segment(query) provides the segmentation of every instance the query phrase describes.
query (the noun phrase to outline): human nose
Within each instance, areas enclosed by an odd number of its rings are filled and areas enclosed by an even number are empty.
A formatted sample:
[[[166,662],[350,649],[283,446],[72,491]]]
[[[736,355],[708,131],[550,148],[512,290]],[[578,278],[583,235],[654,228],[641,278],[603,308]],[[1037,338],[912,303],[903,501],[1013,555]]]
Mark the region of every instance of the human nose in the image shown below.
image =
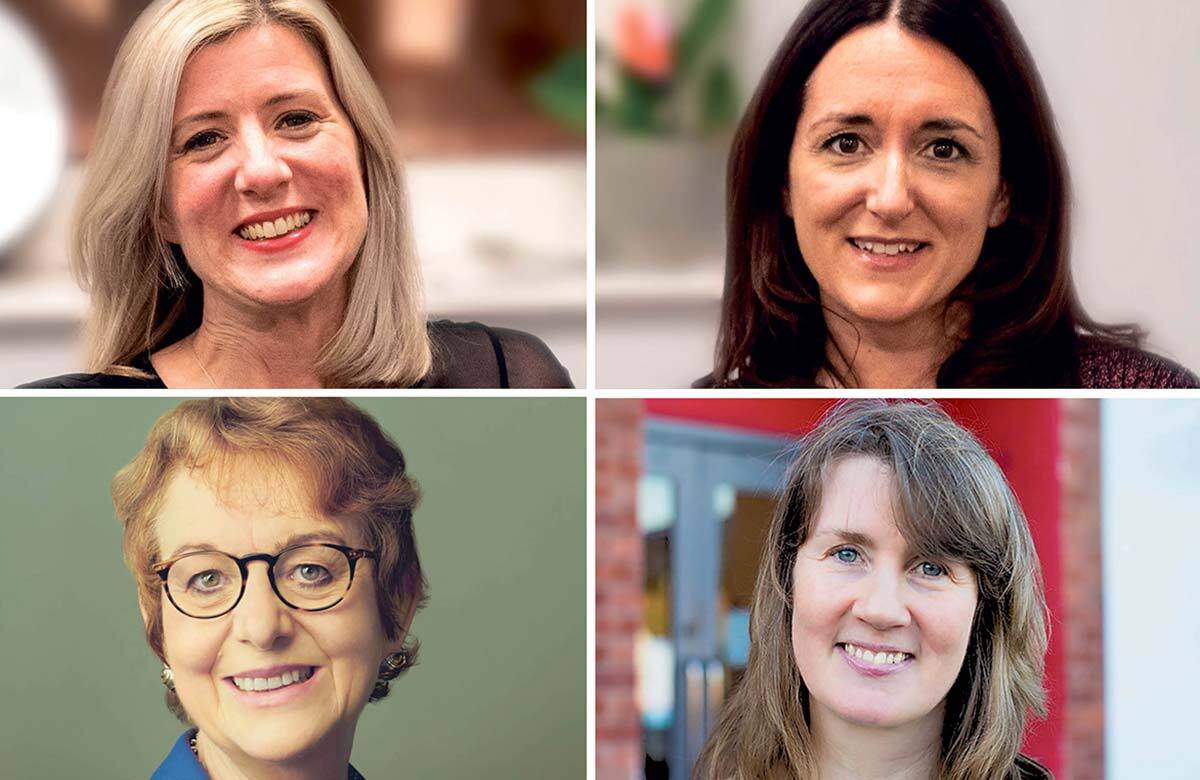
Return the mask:
[[[880,160],[880,168],[873,173],[875,177],[867,198],[867,209],[886,223],[896,223],[902,221],[914,208],[910,186],[908,165],[905,155],[899,152],[892,152],[882,156]]]
[[[246,195],[253,194],[264,198],[268,197],[281,186],[289,182],[292,176],[290,169],[285,161],[279,157],[270,140],[261,130],[255,128],[242,132],[242,145],[243,155],[235,175],[235,186],[239,193]]]
[[[903,627],[911,623],[911,614],[905,601],[902,582],[894,576],[884,573],[875,573],[862,580],[862,590],[858,593],[852,608],[852,614],[858,619],[880,630]]]
[[[255,561],[248,565],[245,588],[241,599],[233,611],[233,631],[236,639],[266,650],[275,648],[286,642],[293,632],[294,625],[290,610],[276,595],[269,581],[266,562]]]

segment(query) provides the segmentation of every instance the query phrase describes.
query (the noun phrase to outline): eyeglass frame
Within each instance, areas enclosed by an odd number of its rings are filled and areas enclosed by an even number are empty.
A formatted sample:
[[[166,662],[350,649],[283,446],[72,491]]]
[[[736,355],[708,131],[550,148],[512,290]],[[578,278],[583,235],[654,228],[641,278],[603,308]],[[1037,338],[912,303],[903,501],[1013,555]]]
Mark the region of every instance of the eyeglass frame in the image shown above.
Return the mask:
[[[377,560],[376,552],[325,542],[308,542],[290,546],[276,554],[258,553],[240,557],[216,550],[193,550],[154,565],[150,568],[161,580],[169,601],[178,612],[193,619],[206,620],[223,617],[236,608],[244,595],[249,574],[248,563],[261,560],[268,564],[267,573],[272,592],[288,608],[309,612],[321,612],[333,608],[343,601],[353,585],[357,560],[365,558]],[[280,593],[275,577],[275,566],[279,560],[291,551],[308,547],[324,547],[337,550],[347,557],[349,568],[349,579],[345,590],[337,600],[327,606],[316,608],[300,607],[292,604]],[[199,554],[214,554],[224,556],[237,564],[241,575],[241,583],[238,595],[229,608],[215,615],[199,617],[188,613],[176,603],[170,589],[168,581],[170,568],[182,559]]]

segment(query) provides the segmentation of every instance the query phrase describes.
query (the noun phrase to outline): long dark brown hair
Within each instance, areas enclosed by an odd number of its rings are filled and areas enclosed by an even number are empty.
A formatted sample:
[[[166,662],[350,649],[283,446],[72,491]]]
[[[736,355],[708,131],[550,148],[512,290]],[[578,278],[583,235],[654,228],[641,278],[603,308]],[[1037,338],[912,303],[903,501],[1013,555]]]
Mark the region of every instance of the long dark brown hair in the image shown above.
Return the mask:
[[[972,311],[969,334],[938,371],[938,387],[1078,387],[1080,334],[1135,347],[1142,333],[1132,326],[1104,326],[1088,317],[1077,300],[1068,266],[1068,172],[1045,91],[1029,51],[1000,0],[813,0],[796,20],[766,71],[736,133],[729,160],[727,194],[727,266],[713,383],[719,386],[813,386],[821,370],[852,385],[827,359],[828,332],[818,287],[798,247],[793,221],[781,208],[795,129],[804,105],[806,83],[820,61],[838,41],[857,28],[894,18],[904,29],[943,45],[968,66],[988,95],[1001,141],[1001,176],[1010,194],[1010,212],[1004,224],[988,231],[978,262],[951,297]]]

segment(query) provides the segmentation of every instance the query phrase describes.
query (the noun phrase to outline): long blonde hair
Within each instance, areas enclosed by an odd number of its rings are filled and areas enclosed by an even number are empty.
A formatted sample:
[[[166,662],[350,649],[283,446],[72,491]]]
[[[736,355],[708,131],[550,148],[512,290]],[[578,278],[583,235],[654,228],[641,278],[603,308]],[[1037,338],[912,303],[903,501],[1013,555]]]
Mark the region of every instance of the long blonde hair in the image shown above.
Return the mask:
[[[337,96],[354,126],[360,146],[369,217],[366,237],[351,272],[345,321],[317,358],[317,371],[327,386],[408,386],[427,374],[431,360],[419,266],[412,241],[404,179],[392,145],[392,125],[382,98],[349,37],[322,0],[158,0],[142,13],[120,47],[106,87],[96,137],[72,224],[71,263],[81,285],[90,294],[92,308],[88,330],[88,370],[136,374],[131,364],[143,353],[166,346],[200,325],[201,290],[179,249],[162,236],[159,226],[174,105],[185,62],[195,50],[258,24],[279,24],[300,33],[325,60]]]
[[[1001,780],[1018,777],[1015,766],[1028,712],[1044,715],[1043,669],[1048,640],[1039,564],[1026,520],[1002,472],[978,441],[933,404],[848,401],[835,408],[801,441],[763,550],[751,608],[749,658],[745,675],[725,706],[692,774],[698,780],[808,779],[817,776],[815,747],[807,716],[808,693],[796,667],[791,643],[792,575],[798,550],[805,541],[820,503],[824,478],[832,464],[849,455],[867,455],[881,460],[894,473],[898,527],[917,555],[964,561],[976,574],[980,596],[963,667],[947,696],[939,776],[956,780]]]

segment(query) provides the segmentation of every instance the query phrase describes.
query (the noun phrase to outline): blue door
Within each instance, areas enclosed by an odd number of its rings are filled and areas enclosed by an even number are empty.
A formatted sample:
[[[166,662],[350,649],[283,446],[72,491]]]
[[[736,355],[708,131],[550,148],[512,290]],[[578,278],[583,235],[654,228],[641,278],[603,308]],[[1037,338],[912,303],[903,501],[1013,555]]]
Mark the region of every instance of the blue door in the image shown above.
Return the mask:
[[[778,494],[783,487],[794,439],[732,431],[713,427],[651,420],[645,425],[646,446],[639,500],[639,520],[645,545],[646,577],[644,626],[638,641],[639,694],[647,759],[646,780],[688,777],[729,689],[743,673],[748,650],[749,605],[761,549]]]

